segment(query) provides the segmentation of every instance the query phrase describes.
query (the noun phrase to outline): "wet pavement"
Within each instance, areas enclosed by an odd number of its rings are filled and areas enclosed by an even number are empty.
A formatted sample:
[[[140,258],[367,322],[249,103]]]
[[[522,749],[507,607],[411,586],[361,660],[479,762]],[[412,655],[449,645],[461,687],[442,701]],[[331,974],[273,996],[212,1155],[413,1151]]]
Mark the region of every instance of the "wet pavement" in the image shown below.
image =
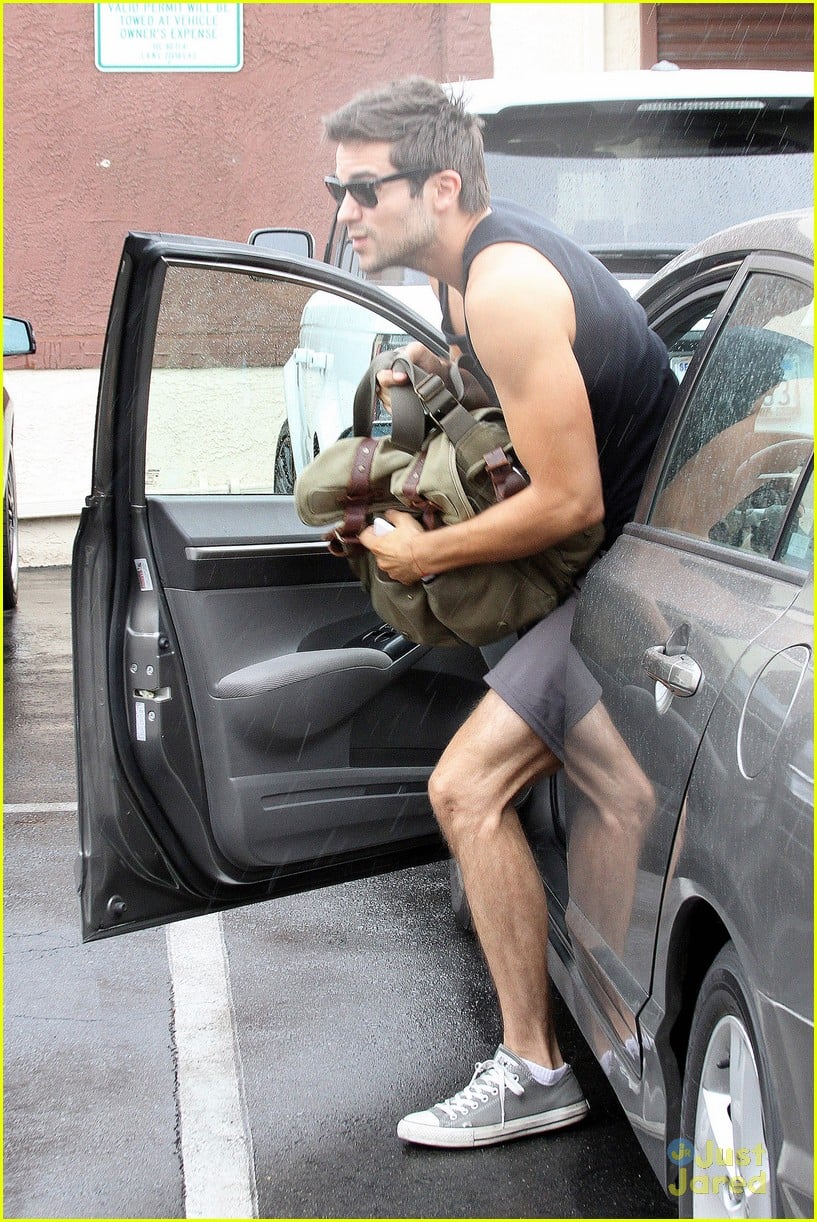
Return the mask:
[[[258,1217],[661,1217],[673,1214],[604,1078],[558,998],[556,1008],[562,1045],[589,1095],[592,1116],[575,1129],[476,1151],[443,1152],[402,1145],[394,1135],[397,1118],[465,1085],[474,1064],[498,1043],[500,1019],[475,940],[453,925],[445,865],[439,864],[234,911],[221,917],[246,1143],[251,1152]],[[73,875],[76,847],[76,793],[72,730],[68,573],[62,569],[22,571],[19,612],[5,616],[5,1217],[182,1217],[189,1207],[180,1126],[173,978],[165,930],[152,930],[82,947]]]

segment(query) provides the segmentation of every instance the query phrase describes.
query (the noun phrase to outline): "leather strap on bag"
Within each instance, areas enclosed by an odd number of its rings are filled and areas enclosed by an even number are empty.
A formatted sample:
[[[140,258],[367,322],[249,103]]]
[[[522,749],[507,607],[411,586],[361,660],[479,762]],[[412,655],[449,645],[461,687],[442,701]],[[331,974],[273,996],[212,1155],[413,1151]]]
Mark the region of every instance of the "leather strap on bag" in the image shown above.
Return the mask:
[[[501,502],[509,496],[513,495],[520,491],[526,486],[527,482],[522,474],[513,466],[509,457],[500,446],[484,456],[486,468],[491,478],[495,493],[497,502]]]
[[[363,437],[356,450],[345,494],[337,499],[344,511],[344,519],[341,525],[327,536],[330,552],[336,555],[346,555],[350,550],[361,549],[357,538],[367,524],[367,514],[372,497],[371,470],[379,442],[371,437]]]
[[[406,503],[410,508],[421,512],[423,525],[426,530],[436,529],[439,524],[439,510],[437,506],[418,493],[418,487],[427,456],[427,452],[424,448],[418,455],[408,474],[402,489],[402,493]]]
[[[454,394],[438,375],[427,373],[396,351],[386,351],[375,358],[357,388],[353,405],[353,431],[355,436],[364,436],[371,433],[376,401],[378,397],[377,375],[384,370],[400,369],[408,375],[409,383],[390,387],[392,425],[391,442],[397,448],[407,453],[414,453],[421,449],[426,433],[427,415],[439,424],[444,414],[459,406],[459,398],[465,393],[462,379],[455,365],[450,368]],[[469,419],[467,411],[461,409]]]
[[[395,350],[381,353],[373,360],[356,390],[353,407],[353,433],[361,440],[356,452],[345,494],[338,499],[344,510],[344,522],[329,538],[330,549],[339,554],[361,549],[357,537],[367,524],[367,516],[373,497],[371,470],[378,444],[371,434],[378,392],[377,377],[381,371],[399,369],[407,374],[408,383],[390,387],[392,425],[390,441],[395,448],[418,456],[409,471],[402,490],[407,506],[420,512],[425,529],[434,529],[439,523],[439,508],[417,493],[426,455],[424,447],[428,421],[445,432],[454,448],[458,465],[464,477],[474,462],[484,461],[498,502],[526,487],[527,482],[500,444],[486,453],[482,449],[485,435],[477,431],[480,421],[459,402],[465,394],[462,378],[455,364],[449,369],[453,392],[438,375],[428,373]]]
[[[460,401],[465,395],[464,383],[456,364],[452,364],[449,371],[454,394],[439,376],[427,373],[396,351],[380,353],[372,363],[355,395],[355,433],[360,425],[370,431],[377,390],[377,374],[386,369],[402,369],[408,376],[408,384],[390,388],[392,415],[391,442],[395,447],[410,453],[416,452],[423,445],[428,417],[446,433],[455,451],[461,475],[465,477],[473,463],[482,459],[491,478],[497,501],[501,501],[526,487],[527,481],[502,448],[498,446],[486,454],[475,438],[469,439],[479,423]]]

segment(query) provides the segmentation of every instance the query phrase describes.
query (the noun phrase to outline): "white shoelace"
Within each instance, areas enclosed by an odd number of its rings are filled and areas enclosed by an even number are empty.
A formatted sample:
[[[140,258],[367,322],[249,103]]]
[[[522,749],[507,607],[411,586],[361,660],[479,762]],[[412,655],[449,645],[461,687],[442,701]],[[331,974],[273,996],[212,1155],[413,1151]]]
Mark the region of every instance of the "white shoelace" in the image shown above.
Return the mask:
[[[505,1093],[507,1089],[517,1096],[524,1095],[524,1090],[517,1076],[511,1072],[505,1064],[494,1059],[476,1064],[474,1074],[468,1086],[450,1098],[436,1105],[452,1120],[467,1114],[469,1110],[476,1110],[480,1103],[486,1102],[490,1096],[499,1094],[501,1123],[504,1128],[505,1120]]]

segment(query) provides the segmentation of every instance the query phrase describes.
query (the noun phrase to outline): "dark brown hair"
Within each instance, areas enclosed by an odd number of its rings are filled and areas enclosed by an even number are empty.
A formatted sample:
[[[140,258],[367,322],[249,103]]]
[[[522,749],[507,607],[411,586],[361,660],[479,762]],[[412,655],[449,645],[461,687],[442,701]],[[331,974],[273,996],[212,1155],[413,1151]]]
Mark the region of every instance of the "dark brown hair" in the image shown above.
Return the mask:
[[[461,98],[451,98],[437,82],[415,76],[365,91],[323,120],[326,136],[338,143],[354,141],[387,142],[391,145],[390,158],[396,170],[418,167],[428,168],[429,173],[446,169],[456,170],[462,181],[460,205],[469,214],[480,213],[489,206],[490,193],[485,169],[480,118],[467,112]]]

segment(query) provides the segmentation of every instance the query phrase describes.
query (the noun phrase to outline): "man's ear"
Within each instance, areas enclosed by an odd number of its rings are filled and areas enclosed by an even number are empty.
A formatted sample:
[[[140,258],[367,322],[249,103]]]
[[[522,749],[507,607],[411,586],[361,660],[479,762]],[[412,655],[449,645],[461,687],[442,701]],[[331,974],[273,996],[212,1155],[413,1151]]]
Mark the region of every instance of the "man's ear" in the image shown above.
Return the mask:
[[[445,211],[456,205],[459,199],[462,187],[461,176],[455,170],[443,170],[434,175],[432,180],[433,198],[436,207],[441,211]]]

